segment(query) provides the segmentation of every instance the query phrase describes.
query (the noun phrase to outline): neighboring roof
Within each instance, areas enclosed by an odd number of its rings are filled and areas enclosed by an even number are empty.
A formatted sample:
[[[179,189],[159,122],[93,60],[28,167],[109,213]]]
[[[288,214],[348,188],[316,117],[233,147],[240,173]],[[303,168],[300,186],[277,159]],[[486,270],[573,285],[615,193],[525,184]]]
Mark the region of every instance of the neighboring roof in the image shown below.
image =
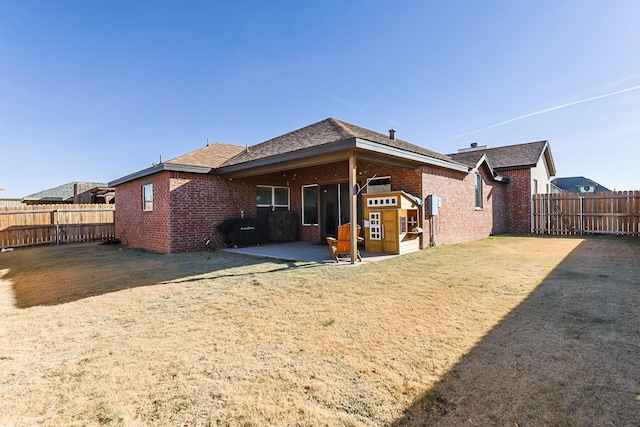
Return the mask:
[[[592,186],[596,187],[594,191],[597,192],[607,192],[611,191],[611,190],[592,180],[583,176],[579,176],[575,177],[556,178],[552,180],[552,183],[562,190],[569,192],[580,192],[579,188],[587,186],[592,187]]]
[[[230,159],[244,151],[245,151],[245,147],[220,142],[216,142],[199,149],[167,161],[166,163],[199,166],[213,168],[217,168]]]
[[[0,198],[0,207],[6,207],[21,206],[22,204],[22,199],[20,198]]]
[[[549,171],[550,176],[555,175],[555,168],[549,146],[548,141],[539,141],[493,148],[481,148],[466,150],[450,155],[450,157],[457,161],[467,165],[474,164],[480,159],[481,155],[486,154],[492,165],[498,171],[529,168],[536,166],[536,165],[541,156],[545,156]]]
[[[29,195],[24,197],[22,201],[68,201],[72,202],[74,199],[74,186],[80,182],[74,181]],[[84,184],[88,184],[92,187],[107,187],[107,183],[83,183]]]

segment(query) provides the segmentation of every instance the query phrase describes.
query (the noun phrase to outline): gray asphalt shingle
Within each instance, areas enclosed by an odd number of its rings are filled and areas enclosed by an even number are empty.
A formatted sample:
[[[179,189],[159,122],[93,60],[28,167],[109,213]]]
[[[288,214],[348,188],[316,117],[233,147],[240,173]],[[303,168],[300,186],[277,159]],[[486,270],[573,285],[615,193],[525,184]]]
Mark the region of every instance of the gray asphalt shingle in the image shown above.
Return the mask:
[[[379,133],[332,118],[324,120],[249,147],[243,152],[225,162],[222,166],[229,166],[261,159],[297,151],[354,138],[362,139],[410,152],[424,155],[446,161],[453,161],[450,157],[441,154],[398,139],[390,139],[388,135]]]
[[[484,154],[486,154],[493,167],[497,170],[531,167],[535,166],[543,153],[544,150],[547,145],[547,141],[533,142],[493,148],[480,149],[458,153],[450,154],[451,159],[467,165],[474,165],[480,158]]]

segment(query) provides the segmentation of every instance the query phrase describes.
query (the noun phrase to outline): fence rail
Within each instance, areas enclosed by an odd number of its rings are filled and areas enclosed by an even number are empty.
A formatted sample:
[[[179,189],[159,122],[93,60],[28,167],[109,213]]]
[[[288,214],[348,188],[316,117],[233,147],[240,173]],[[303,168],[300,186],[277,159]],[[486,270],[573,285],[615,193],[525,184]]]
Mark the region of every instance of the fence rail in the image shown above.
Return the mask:
[[[563,235],[606,234],[617,235],[640,236],[640,191],[623,191],[619,192],[539,194],[532,197],[532,233],[537,234]]]
[[[46,244],[57,244],[109,239],[115,237],[114,213],[115,205],[75,204],[73,205],[47,205],[17,206],[0,207],[0,247],[19,247]]]

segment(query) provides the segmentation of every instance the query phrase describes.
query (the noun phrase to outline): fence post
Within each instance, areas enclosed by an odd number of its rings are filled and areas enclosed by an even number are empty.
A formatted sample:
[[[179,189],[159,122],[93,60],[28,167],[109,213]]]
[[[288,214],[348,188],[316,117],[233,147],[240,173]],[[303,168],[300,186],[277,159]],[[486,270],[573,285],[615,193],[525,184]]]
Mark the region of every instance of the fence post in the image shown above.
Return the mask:
[[[546,234],[547,230],[547,213],[544,208],[547,202],[546,198],[547,197],[543,196],[540,200],[540,228],[542,229],[542,233],[540,234]]]
[[[535,205],[534,194],[532,194],[530,200],[530,234],[534,234],[535,230],[535,220],[534,207]]]
[[[59,209],[55,209],[56,216],[55,214],[56,222],[56,244],[59,245],[60,243],[60,226],[59,213]]]
[[[580,228],[580,235],[583,235],[583,227],[584,229],[583,222],[583,205],[584,197],[580,196],[579,199],[579,208]]]

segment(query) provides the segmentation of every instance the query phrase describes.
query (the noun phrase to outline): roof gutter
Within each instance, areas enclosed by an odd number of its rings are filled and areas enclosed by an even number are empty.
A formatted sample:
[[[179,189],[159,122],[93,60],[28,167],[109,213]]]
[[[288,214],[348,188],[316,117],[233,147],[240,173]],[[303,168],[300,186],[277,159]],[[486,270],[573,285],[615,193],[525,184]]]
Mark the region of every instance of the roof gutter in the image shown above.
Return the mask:
[[[161,172],[166,171],[173,171],[190,173],[211,174],[212,168],[206,167],[187,165],[168,163],[161,163],[148,168],[125,176],[109,182],[107,185],[110,187],[114,187],[125,183]]]
[[[468,173],[471,168],[458,162],[444,160],[418,153],[411,152],[375,142],[355,137],[337,141],[317,146],[302,149],[269,157],[261,158],[227,166],[215,168],[167,163],[162,163],[109,182],[107,186],[112,187],[164,171],[174,171],[194,173],[222,175],[230,174],[256,168],[317,156],[329,154],[356,148],[402,159],[417,163]]]
[[[358,138],[356,138],[356,147],[362,149],[382,154],[388,155],[405,159],[424,164],[458,171],[468,173],[470,167],[454,161],[448,161],[417,153],[411,152],[386,145]]]
[[[252,160],[245,162],[217,168],[212,172],[218,175],[223,175],[241,171],[285,162],[298,160],[300,159],[342,151],[354,148],[353,138],[343,140],[308,148],[303,148],[295,151],[258,159]]]

